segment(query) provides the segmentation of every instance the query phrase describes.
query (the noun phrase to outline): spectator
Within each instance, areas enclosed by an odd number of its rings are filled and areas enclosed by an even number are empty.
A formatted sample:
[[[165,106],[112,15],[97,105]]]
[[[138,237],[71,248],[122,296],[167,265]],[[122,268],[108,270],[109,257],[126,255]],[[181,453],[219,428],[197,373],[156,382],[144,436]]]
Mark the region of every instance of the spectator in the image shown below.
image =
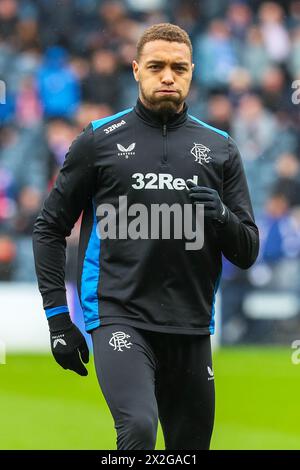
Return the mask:
[[[237,52],[229,30],[226,24],[223,20],[213,20],[209,25],[207,32],[196,39],[195,50],[195,64],[195,77],[198,82],[210,89],[226,87],[228,83],[230,75],[234,67],[238,66]]]
[[[44,115],[47,117],[66,116],[64,117],[72,116],[78,107],[80,98],[80,90],[77,78],[68,65],[68,56],[66,50],[57,46],[53,47],[47,49],[44,62],[39,70],[37,78],[38,87],[40,98],[43,104]]]
[[[249,6],[246,3],[234,2],[230,4],[227,13],[227,19],[230,31],[233,37],[240,41],[244,42],[246,38],[248,29],[250,27],[252,20],[252,12]]]
[[[275,113],[280,110],[286,110],[292,107],[292,102],[290,98],[290,90],[285,88],[285,77],[283,71],[278,67],[273,66],[267,69],[264,73],[262,77],[261,86],[261,93],[263,102],[266,109]]]
[[[244,159],[245,170],[247,173],[250,190],[254,207],[256,211],[260,211],[263,205],[271,185],[274,180],[274,165],[273,156],[271,152],[274,138],[277,132],[277,124],[276,120],[271,113],[264,109],[262,102],[260,97],[254,94],[250,94],[242,98],[237,112],[233,120],[233,136],[236,140]]]
[[[294,79],[299,79],[300,75],[300,26],[298,26],[292,33],[292,42],[291,51],[290,55],[288,59],[288,67],[291,74]]]
[[[0,32],[1,38],[5,40],[7,43],[11,43],[13,46],[16,36],[16,32],[18,24],[18,5],[16,0],[2,0],[0,3]]]
[[[258,26],[252,25],[247,31],[247,38],[241,56],[241,60],[242,64],[247,71],[250,75],[254,85],[258,86],[261,82],[262,77],[268,66],[272,63],[264,43],[262,32]]]
[[[98,50],[93,53],[91,71],[82,83],[82,97],[84,101],[88,102],[101,104],[106,103],[116,110],[120,95],[120,82],[118,77],[117,64],[117,57],[112,51],[106,50]]]
[[[42,116],[42,106],[38,96],[34,81],[30,76],[22,81],[20,88],[17,94],[16,101],[16,120],[20,126],[31,128],[30,127],[36,124],[41,120]]]
[[[231,103],[227,96],[219,94],[220,95],[214,95],[209,99],[208,104],[208,123],[213,126],[220,129],[225,131],[231,134],[232,109]]]
[[[259,18],[263,37],[266,48],[271,60],[278,63],[282,63],[287,59],[290,48],[290,41],[289,36],[284,24],[284,12],[281,6],[274,2],[263,2],[259,9]]]
[[[276,162],[276,170],[278,177],[277,181],[274,184],[274,192],[281,192],[285,197],[288,202],[289,207],[292,208],[296,206],[300,206],[300,163],[295,154],[289,153],[285,153],[280,155]]]
[[[239,106],[241,99],[251,91],[252,87],[251,77],[247,69],[240,67],[238,67],[233,69],[230,75],[229,80],[229,88],[228,95],[231,102],[235,109]]]

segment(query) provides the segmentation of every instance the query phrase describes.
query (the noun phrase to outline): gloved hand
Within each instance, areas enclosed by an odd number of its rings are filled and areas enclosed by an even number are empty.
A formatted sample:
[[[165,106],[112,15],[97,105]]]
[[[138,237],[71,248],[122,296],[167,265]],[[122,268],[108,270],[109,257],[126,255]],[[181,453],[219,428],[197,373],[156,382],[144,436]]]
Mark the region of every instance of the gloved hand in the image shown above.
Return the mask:
[[[70,369],[82,376],[88,375],[88,372],[82,362],[88,363],[89,359],[89,350],[83,335],[77,327],[71,320],[69,315],[65,313],[59,314],[49,318],[48,321],[50,333],[51,348],[53,356],[58,364],[65,369]]]
[[[186,184],[188,188],[188,194],[191,200],[195,203],[204,205],[204,216],[216,221],[221,224],[225,224],[228,222],[229,214],[227,207],[223,204],[217,191],[208,187],[198,186],[191,180],[186,180]]]

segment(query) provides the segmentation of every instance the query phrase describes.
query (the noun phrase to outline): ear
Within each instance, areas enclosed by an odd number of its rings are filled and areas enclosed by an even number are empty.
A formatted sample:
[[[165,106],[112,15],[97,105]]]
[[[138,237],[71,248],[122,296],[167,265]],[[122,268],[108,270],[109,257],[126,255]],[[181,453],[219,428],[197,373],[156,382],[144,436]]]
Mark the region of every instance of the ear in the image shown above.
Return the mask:
[[[193,62],[192,65],[192,72],[193,74],[195,64]]]
[[[139,66],[137,61],[135,60],[133,60],[132,63],[133,74],[136,81],[137,82],[139,82]]]

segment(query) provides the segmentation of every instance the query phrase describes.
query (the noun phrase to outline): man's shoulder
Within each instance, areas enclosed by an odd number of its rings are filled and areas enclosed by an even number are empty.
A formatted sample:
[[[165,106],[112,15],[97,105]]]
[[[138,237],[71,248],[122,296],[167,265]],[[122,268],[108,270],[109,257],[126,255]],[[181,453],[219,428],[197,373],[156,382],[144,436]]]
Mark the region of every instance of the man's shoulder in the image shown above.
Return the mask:
[[[201,120],[197,117],[193,116],[195,115],[188,114],[189,120],[189,122],[193,124],[196,127],[204,129],[209,132],[213,136],[217,137],[217,136],[226,140],[230,138],[229,134],[225,131],[217,128]]]
[[[91,121],[90,125],[94,132],[100,129],[104,134],[108,134],[112,132],[126,124],[126,116],[130,115],[134,107],[130,107],[112,115],[104,117],[103,118],[92,121]]]

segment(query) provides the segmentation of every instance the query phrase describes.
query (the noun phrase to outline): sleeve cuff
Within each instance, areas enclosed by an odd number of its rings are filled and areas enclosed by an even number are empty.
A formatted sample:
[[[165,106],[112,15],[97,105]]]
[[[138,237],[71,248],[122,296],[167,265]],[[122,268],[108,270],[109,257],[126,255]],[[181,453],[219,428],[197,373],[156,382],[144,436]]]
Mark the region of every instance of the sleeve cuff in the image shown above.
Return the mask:
[[[62,305],[64,306],[60,306],[52,308],[45,309],[46,316],[47,318],[48,319],[56,315],[63,313],[69,313],[69,310],[67,305]]]

